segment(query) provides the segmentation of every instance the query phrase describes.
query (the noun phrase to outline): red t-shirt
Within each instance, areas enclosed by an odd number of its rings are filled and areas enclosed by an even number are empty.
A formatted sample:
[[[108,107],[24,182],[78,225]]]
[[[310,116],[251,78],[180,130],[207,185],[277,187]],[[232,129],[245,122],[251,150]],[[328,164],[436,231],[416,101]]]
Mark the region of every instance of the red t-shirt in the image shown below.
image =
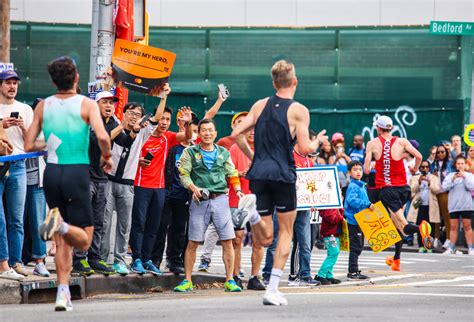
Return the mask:
[[[145,188],[165,188],[165,181],[164,174],[166,161],[170,148],[180,143],[176,139],[177,133],[168,131],[157,137],[152,135],[145,143],[142,148],[140,154],[142,158],[149,152],[154,155],[154,156],[149,167],[144,168],[139,165],[136,174],[134,185]]]
[[[233,146],[235,142],[234,139],[231,138],[231,136],[228,136],[224,137],[219,140],[218,140],[216,144],[225,148],[228,150]]]
[[[384,139],[383,137],[379,136],[379,140],[381,141],[382,149],[382,154],[380,158],[375,161],[375,184],[377,189],[389,186],[403,186],[407,185],[406,173],[403,158],[399,160],[393,160],[391,153],[391,148],[398,137],[392,137],[390,141]]]
[[[242,152],[242,150],[235,144],[230,147],[229,151],[233,162],[237,171],[241,172],[249,169],[251,163],[250,159]],[[236,193],[233,188],[229,185],[229,204],[230,208],[238,208],[239,199]],[[244,177],[239,177],[242,192],[245,194],[251,193],[249,186],[249,181]]]
[[[293,151],[294,159],[296,168],[306,168],[313,167],[314,164],[311,161],[306,155],[306,157],[299,154],[295,151]]]

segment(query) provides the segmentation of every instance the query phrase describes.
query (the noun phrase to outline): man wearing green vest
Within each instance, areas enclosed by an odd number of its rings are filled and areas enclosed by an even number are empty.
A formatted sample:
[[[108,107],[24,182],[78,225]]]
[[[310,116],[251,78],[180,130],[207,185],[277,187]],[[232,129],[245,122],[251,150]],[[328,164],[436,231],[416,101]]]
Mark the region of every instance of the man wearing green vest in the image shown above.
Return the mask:
[[[197,246],[202,242],[208,225],[212,222],[215,226],[220,239],[223,250],[223,257],[226,273],[225,291],[240,292],[241,288],[236,284],[233,278],[234,252],[232,241],[235,237],[234,228],[229,206],[227,178],[240,199],[243,195],[237,172],[227,149],[214,144],[217,133],[214,122],[209,119],[203,119],[198,126],[198,133],[201,143],[189,147],[184,150],[177,164],[180,174],[180,179],[184,187],[192,192],[192,201],[189,209],[188,242],[185,254],[185,279],[174,290],[178,292],[185,292],[192,291],[193,287],[191,276],[196,257]]]
[[[79,76],[75,63],[71,58],[63,56],[48,64],[48,71],[54,84],[57,88],[57,93],[40,102],[34,112],[34,119],[26,134],[25,145],[25,151],[35,151],[44,149],[45,143],[35,140],[43,129],[48,154],[47,165],[44,175],[44,191],[50,211],[40,229],[40,235],[45,240],[50,240],[54,238],[57,248],[55,260],[58,279],[58,290],[55,307],[55,311],[71,311],[72,307],[69,284],[72,261],[72,247],[85,252],[91,244],[93,233],[93,217],[89,187],[90,183],[89,168],[89,136],[90,126],[94,130],[101,152],[100,164],[105,171],[109,171],[112,167],[110,138],[104,127],[97,103],[90,99],[76,93]]]

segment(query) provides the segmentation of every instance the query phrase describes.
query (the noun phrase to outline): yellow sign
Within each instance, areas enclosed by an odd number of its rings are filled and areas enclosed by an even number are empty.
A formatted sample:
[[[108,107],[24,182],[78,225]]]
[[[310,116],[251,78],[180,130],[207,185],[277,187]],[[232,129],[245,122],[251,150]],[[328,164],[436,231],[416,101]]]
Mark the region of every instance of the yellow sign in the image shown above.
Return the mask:
[[[380,201],[373,205],[375,206],[373,211],[366,209],[356,214],[355,217],[364,235],[370,246],[375,253],[382,251],[392,245],[401,240],[401,238],[396,229],[396,228],[383,205]]]
[[[131,90],[149,94],[150,95],[159,95],[163,86],[168,80],[175,62],[176,54],[165,50],[121,39],[116,39],[114,49],[112,60],[113,68],[113,77],[119,86],[124,86]]]
[[[465,143],[469,146],[474,146],[474,141],[470,140],[472,139],[471,131],[474,131],[474,124],[470,124],[465,127],[464,138]]]
[[[342,225],[342,233],[340,236],[340,250],[343,251],[350,251],[350,241],[349,234],[348,225],[346,220],[343,220]]]

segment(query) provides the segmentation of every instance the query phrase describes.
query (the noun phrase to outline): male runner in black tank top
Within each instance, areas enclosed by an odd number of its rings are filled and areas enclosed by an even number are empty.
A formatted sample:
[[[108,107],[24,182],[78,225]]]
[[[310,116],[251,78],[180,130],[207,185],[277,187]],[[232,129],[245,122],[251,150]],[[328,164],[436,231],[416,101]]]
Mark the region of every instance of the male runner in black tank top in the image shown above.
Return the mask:
[[[293,226],[296,215],[296,173],[293,156],[293,148],[297,139],[299,152],[306,154],[313,153],[319,146],[320,142],[328,139],[323,129],[314,140],[310,139],[308,128],[310,121],[308,109],[301,104],[293,100],[298,82],[295,73],[295,66],[281,59],[273,65],[272,70],[273,85],[277,92],[274,96],[257,101],[252,107],[247,117],[234,129],[232,136],[240,148],[253,161],[247,177],[250,181],[250,188],[256,196],[256,207],[254,195],[247,195],[240,200],[239,208],[247,210],[250,223],[252,224],[253,236],[264,246],[270,245],[273,239],[273,231],[272,214],[276,208],[278,216],[280,233],[276,249],[269,285],[263,299],[263,305],[287,305],[287,301],[282,293],[278,292],[278,284],[291,248]],[[255,154],[250,148],[243,134],[255,127]]]

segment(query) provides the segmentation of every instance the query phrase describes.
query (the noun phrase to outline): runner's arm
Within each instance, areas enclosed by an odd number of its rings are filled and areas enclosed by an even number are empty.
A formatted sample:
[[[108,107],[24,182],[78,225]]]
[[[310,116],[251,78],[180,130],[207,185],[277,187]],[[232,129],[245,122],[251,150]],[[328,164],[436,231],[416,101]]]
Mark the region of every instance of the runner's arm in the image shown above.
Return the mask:
[[[372,159],[372,154],[373,154],[372,150],[373,146],[372,141],[367,142],[366,153],[364,161],[364,173],[367,175],[369,175],[371,170],[371,166],[370,166]]]
[[[292,113],[293,117],[294,115],[296,129],[295,130],[297,143],[298,147],[298,151],[304,155],[310,154],[315,152],[319,147],[321,142],[328,139],[325,135],[326,131],[322,130],[315,139],[311,140],[309,134],[309,130],[310,117],[308,109],[302,104],[297,103],[293,106]]]
[[[419,168],[421,164],[422,160],[422,156],[420,152],[415,148],[413,146],[407,139],[402,139],[403,145],[406,151],[415,157],[415,165],[409,170],[414,174],[412,170],[412,169],[416,172]]]
[[[25,152],[39,151],[45,149],[46,145],[45,140],[37,140],[37,138],[40,133],[42,129],[42,121],[44,106],[44,101],[41,101],[36,108],[34,112],[33,120],[26,133],[24,141],[24,146]]]

